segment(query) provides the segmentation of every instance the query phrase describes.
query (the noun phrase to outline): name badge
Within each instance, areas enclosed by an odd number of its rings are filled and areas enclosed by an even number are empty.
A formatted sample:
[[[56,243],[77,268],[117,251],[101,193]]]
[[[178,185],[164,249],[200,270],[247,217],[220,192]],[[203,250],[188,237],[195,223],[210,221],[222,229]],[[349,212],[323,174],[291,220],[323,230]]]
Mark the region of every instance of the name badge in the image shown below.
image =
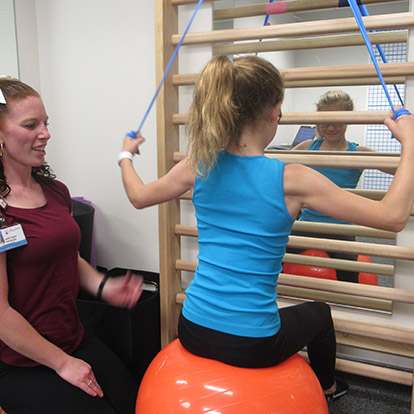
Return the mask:
[[[17,224],[9,227],[5,227],[0,229],[0,252],[9,250],[28,244],[23,230],[21,225]]]

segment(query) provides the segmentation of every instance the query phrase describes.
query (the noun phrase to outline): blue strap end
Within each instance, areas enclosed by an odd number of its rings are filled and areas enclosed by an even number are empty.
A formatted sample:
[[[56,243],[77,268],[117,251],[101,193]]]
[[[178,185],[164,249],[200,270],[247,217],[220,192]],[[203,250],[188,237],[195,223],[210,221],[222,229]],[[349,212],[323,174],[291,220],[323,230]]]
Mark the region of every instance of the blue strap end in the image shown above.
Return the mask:
[[[136,139],[137,137],[137,135],[135,131],[132,130],[126,134],[129,137],[133,139]]]
[[[396,121],[400,116],[405,115],[412,115],[412,113],[407,110],[403,108],[398,108],[394,113],[393,120]]]
[[[131,138],[134,139],[138,138],[137,137],[137,133],[134,131],[132,130],[125,135]],[[140,153],[139,148],[136,153],[137,154],[139,155]]]

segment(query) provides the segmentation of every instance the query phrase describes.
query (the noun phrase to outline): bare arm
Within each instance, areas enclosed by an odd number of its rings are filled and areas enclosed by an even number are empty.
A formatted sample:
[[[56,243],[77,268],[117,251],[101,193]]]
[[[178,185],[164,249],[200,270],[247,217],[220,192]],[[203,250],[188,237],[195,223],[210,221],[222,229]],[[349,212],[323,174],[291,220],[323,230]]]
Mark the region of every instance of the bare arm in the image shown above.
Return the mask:
[[[195,174],[192,170],[188,159],[184,159],[176,165],[164,176],[157,180],[148,184],[144,184],[134,169],[131,160],[125,159],[120,162],[120,166],[122,171],[122,179],[128,198],[135,208],[139,209],[159,204],[176,198],[190,189],[194,186]],[[123,151],[128,151],[134,154],[139,146],[144,142],[144,138],[140,136],[134,140],[128,137],[124,139]]]
[[[24,317],[14,309],[10,305],[8,301],[8,284],[6,264],[6,253],[0,253],[0,339],[11,348],[17,352],[33,360],[54,370],[61,377],[68,382],[78,387],[90,395],[103,397],[102,391],[96,380],[91,367],[85,361],[72,357],[50,342],[40,335]],[[92,383],[88,385],[91,379]]]
[[[126,275],[112,278],[109,278],[104,285],[102,292],[102,299],[115,306],[121,307],[125,307],[129,309],[133,308],[136,304],[142,292],[142,288],[143,280],[142,276],[133,274],[129,270]],[[99,286],[103,279],[104,275],[96,270],[92,266],[79,256],[78,258],[79,266],[80,281],[82,288],[94,296],[96,296]]]
[[[354,223],[392,231],[399,231],[406,225],[414,200],[414,115],[404,115],[394,122],[390,117],[384,122],[402,144],[402,151],[401,160],[392,183],[385,197],[380,201],[371,200],[351,193],[341,189],[323,176],[306,167],[298,165],[287,165],[285,169],[284,178],[285,197],[290,214],[294,217],[302,207],[306,206],[334,218]]]
[[[309,150],[310,147],[313,141],[313,139],[311,139],[302,142],[295,146],[296,147],[291,148],[291,150]]]
[[[361,152],[373,152],[375,153],[378,152],[373,149],[365,146],[357,146],[356,149],[356,151]],[[378,170],[384,172],[388,174],[393,175],[395,174],[396,168],[391,168],[393,169],[387,168],[378,168]]]

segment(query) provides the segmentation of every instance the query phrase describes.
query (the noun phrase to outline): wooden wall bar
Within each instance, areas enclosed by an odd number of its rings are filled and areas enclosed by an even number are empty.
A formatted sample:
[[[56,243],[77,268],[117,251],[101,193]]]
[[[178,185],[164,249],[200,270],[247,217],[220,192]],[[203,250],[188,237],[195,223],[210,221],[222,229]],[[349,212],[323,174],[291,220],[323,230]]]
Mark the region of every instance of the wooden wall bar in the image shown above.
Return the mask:
[[[345,18],[343,19],[322,20],[317,23],[309,22],[293,23],[251,28],[219,30],[208,32],[189,33],[183,41],[182,45],[192,45],[211,44],[219,42],[229,42],[250,40],[279,38],[303,36],[307,37],[312,36],[344,33],[353,32],[359,33],[359,28],[354,18]],[[363,18],[367,31],[376,30],[403,29],[414,26],[414,16],[410,13],[396,13],[384,16],[382,15],[371,16]],[[174,34],[171,39],[173,45],[177,46],[181,39],[181,34]]]
[[[323,82],[328,86],[335,82],[345,81],[349,82],[356,81],[360,82],[364,84],[371,82],[378,82],[378,77],[373,65],[350,65],[346,66],[320,67],[295,68],[280,70],[287,88],[292,87],[308,86],[321,86],[316,82]],[[401,81],[408,76],[414,76],[414,63],[410,62],[396,63],[379,64],[381,72],[385,80],[390,79],[397,78]],[[198,74],[177,74],[172,77],[173,84],[176,86],[184,86],[195,85]],[[316,83],[312,85],[311,82]]]
[[[198,45],[211,44],[213,54],[229,54],[318,48],[349,47],[362,44],[359,29],[353,17],[309,22],[281,24],[270,26],[188,33],[183,45]],[[181,287],[181,272],[194,272],[198,263],[182,259],[181,252],[181,237],[197,237],[196,227],[180,225],[180,202],[191,199],[190,191],[178,200],[160,207],[160,269],[162,341],[163,346],[176,337],[177,316],[185,296]],[[382,312],[391,312],[393,301],[414,305],[414,291],[382,286],[374,286],[293,275],[281,273],[279,277],[278,295],[298,300],[324,300],[330,303],[354,307],[363,311],[376,309]],[[186,114],[178,113],[178,87],[194,85],[197,74],[178,74],[178,66],[174,64],[158,100],[157,115],[159,174],[162,175],[186,155],[179,149],[179,129],[187,120]],[[398,355],[414,357],[414,330],[371,323],[362,321],[334,318],[338,343],[348,346]],[[287,88],[325,86],[378,84],[378,78],[372,65],[291,68],[281,70]],[[399,161],[399,154],[361,154],[347,155],[286,151],[266,153],[269,158],[278,158],[288,163],[301,163],[312,167],[397,168]],[[178,32],[178,6],[196,4],[198,0],[156,0],[157,60],[157,77],[158,81],[181,36]],[[305,249],[309,248],[341,252],[364,254],[392,259],[414,260],[414,248],[377,244],[291,236],[288,246]],[[381,124],[389,115],[387,111],[370,112],[355,111],[326,113],[284,112],[281,124],[294,125],[329,123],[366,124]],[[368,31],[390,30],[384,33],[370,33],[373,44],[407,43],[407,33],[414,25],[414,13],[403,12],[365,17],[364,22]],[[296,221],[292,229],[319,234],[333,234],[393,240],[397,237],[394,232],[373,229],[362,226],[304,222]],[[414,373],[338,359],[337,368],[344,371],[412,386]],[[336,259],[310,258],[315,265],[378,272],[392,276],[395,266],[372,263],[360,263]],[[379,64],[386,83],[393,84],[402,83],[414,75],[414,62]],[[266,14],[266,3],[213,11],[215,20]],[[289,0],[287,12],[337,7],[337,0]],[[381,199],[385,192],[350,190],[373,199]],[[302,263],[305,256],[286,254],[285,262]],[[383,3],[387,0],[362,0],[362,4]],[[216,43],[249,42],[225,45]],[[215,0],[205,0],[206,4]]]
[[[213,55],[224,55],[271,52],[292,50],[315,49],[339,47],[361,46],[366,44],[360,34],[354,34],[356,35],[318,36],[307,38],[302,37],[298,38],[282,39],[275,41],[249,42],[213,46]],[[372,44],[376,45],[380,45],[396,43],[407,43],[407,30],[399,30],[401,31],[378,32],[369,34],[368,36]]]
[[[262,16],[267,14],[267,8],[268,4],[264,3],[250,6],[238,7],[223,9],[219,9],[215,10],[213,16],[214,20],[224,20],[238,18],[258,16]],[[338,8],[338,0],[289,0],[287,6],[287,12],[293,12],[308,11],[332,8]],[[399,1],[397,0],[362,0],[361,4],[367,4],[384,3],[392,1]]]

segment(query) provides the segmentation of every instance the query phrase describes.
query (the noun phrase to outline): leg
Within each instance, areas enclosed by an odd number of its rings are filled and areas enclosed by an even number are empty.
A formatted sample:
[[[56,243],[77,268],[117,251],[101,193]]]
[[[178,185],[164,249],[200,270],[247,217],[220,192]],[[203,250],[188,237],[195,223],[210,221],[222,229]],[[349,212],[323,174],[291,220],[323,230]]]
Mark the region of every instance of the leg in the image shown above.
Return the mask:
[[[334,383],[334,374],[336,354],[336,342],[333,324],[329,306],[321,302],[312,302],[280,309],[280,316],[282,325],[280,333],[284,338],[284,345],[283,354],[286,359],[307,345],[308,354],[311,365],[320,382],[323,389],[329,389]]]
[[[92,335],[85,334],[84,340],[72,355],[88,362],[92,367],[96,377],[104,392],[104,398],[92,397],[60,378],[54,371],[44,366],[29,368],[11,367],[0,376],[0,399],[2,406],[7,413],[32,414],[91,414],[95,413],[104,414],[134,414],[138,386],[127,370],[110,349]]]
[[[81,344],[73,355],[88,362],[92,367],[95,375],[104,393],[104,397],[113,408],[116,413],[123,414],[131,414],[135,412],[135,406],[138,389],[137,381],[133,377],[125,366],[111,350],[91,333],[85,332],[84,338]]]
[[[84,414],[98,413],[107,414],[117,414],[104,398],[91,397],[78,388],[73,386],[59,377],[54,371],[44,366],[29,368],[13,367],[4,375],[0,376],[0,399],[2,406],[7,413],[30,414],[73,414],[71,413]]]
[[[187,320],[181,314],[178,329],[179,337],[182,344],[188,351],[200,356],[207,358],[215,359],[230,365],[253,368],[267,367],[276,365],[284,361],[307,345],[311,364],[323,388],[327,389],[334,384],[334,371],[336,355],[336,340],[329,306],[320,302],[312,302],[280,309],[281,327],[278,333],[272,337],[258,338],[244,337],[226,334],[197,325]]]

